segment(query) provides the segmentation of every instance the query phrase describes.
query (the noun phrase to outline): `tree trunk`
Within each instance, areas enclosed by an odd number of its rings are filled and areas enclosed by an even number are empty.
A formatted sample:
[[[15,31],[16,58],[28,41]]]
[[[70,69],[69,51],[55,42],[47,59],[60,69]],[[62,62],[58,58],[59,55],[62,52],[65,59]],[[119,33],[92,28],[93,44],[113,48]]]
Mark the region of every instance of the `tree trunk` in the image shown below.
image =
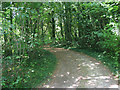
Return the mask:
[[[7,43],[8,39],[7,38],[7,34],[6,36],[7,32],[6,32],[4,27],[6,27],[6,25],[3,26],[4,34],[4,41],[5,49],[4,47],[5,52],[5,56],[7,56],[7,46],[8,48]],[[3,20],[2,19],[2,23],[6,23],[6,17],[7,16],[3,14],[2,18]],[[6,9],[1,9],[5,12],[6,12]],[[4,20],[3,18],[5,18]],[[5,16],[5,17],[4,17],[3,16]]]
[[[79,14],[82,12],[80,11],[81,12],[77,14],[78,22],[77,20],[78,24],[78,33],[79,39],[81,36],[81,30],[82,26],[81,28],[80,18]],[[80,10],[80,5],[78,1],[78,10]]]
[[[34,25],[33,37],[33,43],[35,41],[35,37],[37,25],[37,21],[36,19],[34,24],[35,26]]]
[[[51,21],[52,27],[52,35],[51,39],[53,39],[54,41],[55,37],[55,22],[54,15],[54,11],[52,11],[52,23]]]
[[[26,18],[26,28],[25,26],[26,30],[26,36],[25,37],[26,41],[25,39],[26,43],[27,44],[28,44],[29,38],[29,31],[28,26],[29,28],[28,23],[28,18]]]
[[[64,38],[63,32],[62,21],[62,16],[60,14],[60,22],[61,34],[62,38]]]
[[[10,47],[9,45],[10,49],[7,51],[8,55],[12,55],[12,42],[13,44],[12,39],[12,29],[13,23],[12,18],[13,20],[12,15],[12,9],[10,9],[10,25],[11,23],[10,28]]]
[[[42,35],[42,41],[44,44],[44,33],[43,24],[43,20],[41,23]]]
[[[65,3],[65,23],[64,21],[65,27],[65,37],[66,41],[70,41],[71,42],[72,41],[71,34],[71,30],[70,32],[71,28],[69,20],[70,21],[69,11],[70,5],[69,3]]]

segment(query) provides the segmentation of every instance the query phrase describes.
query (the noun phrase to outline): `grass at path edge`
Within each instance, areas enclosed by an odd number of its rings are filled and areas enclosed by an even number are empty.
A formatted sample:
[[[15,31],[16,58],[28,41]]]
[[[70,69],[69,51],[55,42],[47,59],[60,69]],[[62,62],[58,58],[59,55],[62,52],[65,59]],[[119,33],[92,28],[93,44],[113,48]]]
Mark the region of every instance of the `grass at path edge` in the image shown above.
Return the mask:
[[[35,88],[39,85],[43,84],[47,79],[48,81],[48,78],[50,78],[56,66],[56,62],[57,60],[55,56],[56,55],[54,55],[50,52],[46,50],[42,49],[37,49],[33,51],[28,55],[24,56],[26,58],[22,58],[23,56],[21,57],[23,62],[20,62],[17,57],[17,61],[16,59],[12,59],[13,58],[13,56],[9,56],[9,58],[11,58],[11,60],[9,59],[4,59],[3,61],[13,61],[13,64],[8,63],[9,65],[8,67],[7,63],[4,63],[5,66],[3,71],[2,74],[3,72],[2,79],[2,88]],[[27,60],[26,57],[29,57]],[[10,69],[11,68],[13,69]]]

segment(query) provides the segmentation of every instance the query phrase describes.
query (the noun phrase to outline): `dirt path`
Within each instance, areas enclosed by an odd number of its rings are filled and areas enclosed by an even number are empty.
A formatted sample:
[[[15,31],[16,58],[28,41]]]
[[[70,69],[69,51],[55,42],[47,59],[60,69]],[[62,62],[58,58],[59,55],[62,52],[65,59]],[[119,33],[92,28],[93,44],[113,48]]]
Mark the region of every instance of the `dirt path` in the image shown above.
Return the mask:
[[[86,54],[81,53],[70,50],[59,48],[44,48],[50,51],[55,54],[58,60],[58,64],[51,80],[46,83],[42,86],[38,86],[44,88],[118,88],[118,84],[117,86],[118,81],[113,79],[113,77],[111,73],[108,68],[103,65],[103,64],[91,57],[86,55]]]

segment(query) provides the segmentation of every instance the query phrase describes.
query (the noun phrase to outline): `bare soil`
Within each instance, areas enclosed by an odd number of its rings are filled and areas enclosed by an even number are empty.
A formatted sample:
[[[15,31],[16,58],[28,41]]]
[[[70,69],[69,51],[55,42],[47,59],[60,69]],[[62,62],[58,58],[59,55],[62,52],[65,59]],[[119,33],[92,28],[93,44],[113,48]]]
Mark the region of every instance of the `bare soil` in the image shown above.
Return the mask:
[[[60,48],[49,48],[49,46],[44,49],[51,51],[49,52],[51,52],[56,55],[56,57],[58,60],[56,69],[53,74],[52,78],[42,85],[37,87],[40,88],[118,88],[118,81],[114,79],[113,75],[112,74],[109,69],[105,66],[99,61],[98,61],[94,58],[87,55],[83,53],[76,52],[71,50]]]

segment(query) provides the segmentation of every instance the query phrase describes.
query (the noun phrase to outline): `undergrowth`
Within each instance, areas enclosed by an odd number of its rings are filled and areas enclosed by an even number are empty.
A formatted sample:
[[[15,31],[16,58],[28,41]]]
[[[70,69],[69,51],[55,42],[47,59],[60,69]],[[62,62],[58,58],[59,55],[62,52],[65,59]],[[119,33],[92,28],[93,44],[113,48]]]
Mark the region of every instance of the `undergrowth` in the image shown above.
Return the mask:
[[[2,63],[3,67],[2,78],[2,87],[5,88],[34,88],[38,85],[42,84],[47,78],[51,76],[56,64],[56,57],[51,53],[50,52],[43,49],[36,49],[31,51],[27,54],[19,56],[9,56],[4,58],[3,60],[4,62]]]

